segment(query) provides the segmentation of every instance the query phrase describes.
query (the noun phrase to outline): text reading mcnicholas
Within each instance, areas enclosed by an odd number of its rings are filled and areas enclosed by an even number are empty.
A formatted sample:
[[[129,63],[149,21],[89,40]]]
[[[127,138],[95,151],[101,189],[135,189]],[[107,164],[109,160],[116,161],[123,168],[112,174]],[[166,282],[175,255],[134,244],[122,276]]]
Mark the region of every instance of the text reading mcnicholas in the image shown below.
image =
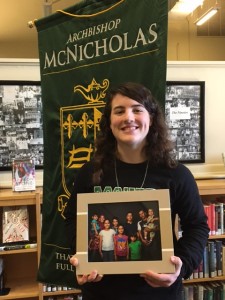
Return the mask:
[[[131,55],[138,52],[149,51],[157,51],[158,49],[153,47],[149,50],[149,45],[155,45],[158,38],[157,29],[157,23],[153,23],[144,28],[139,27],[133,30],[133,32],[129,31],[123,32],[118,30],[121,24],[121,19],[116,19],[108,22],[84,29],[74,33],[70,34],[66,42],[66,47],[62,50],[52,50],[45,53],[44,62],[44,69],[60,67],[74,63],[74,62],[83,64],[94,59],[104,57],[105,61],[106,56],[118,54],[124,56],[126,51]],[[102,38],[91,41],[91,37],[102,35]],[[89,40],[85,43],[85,39]],[[112,36],[108,33],[112,33]]]

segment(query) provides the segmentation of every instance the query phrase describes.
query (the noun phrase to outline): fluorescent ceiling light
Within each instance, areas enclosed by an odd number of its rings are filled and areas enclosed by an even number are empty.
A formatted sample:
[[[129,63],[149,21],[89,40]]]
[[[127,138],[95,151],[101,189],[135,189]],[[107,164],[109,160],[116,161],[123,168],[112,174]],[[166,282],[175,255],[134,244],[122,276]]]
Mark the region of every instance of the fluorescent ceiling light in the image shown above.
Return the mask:
[[[213,7],[204,14],[196,21],[196,25],[199,26],[203,24],[207,21],[218,12],[219,8],[217,7]]]
[[[188,14],[192,12],[199,6],[203,4],[204,0],[178,0],[175,5],[171,10],[171,12],[178,13]]]

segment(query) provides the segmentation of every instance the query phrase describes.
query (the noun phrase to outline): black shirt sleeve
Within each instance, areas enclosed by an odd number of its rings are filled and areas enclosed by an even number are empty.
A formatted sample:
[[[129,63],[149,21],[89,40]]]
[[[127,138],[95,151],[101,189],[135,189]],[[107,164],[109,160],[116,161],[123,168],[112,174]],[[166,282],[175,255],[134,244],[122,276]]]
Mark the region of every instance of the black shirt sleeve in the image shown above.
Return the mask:
[[[209,229],[207,222],[207,218],[205,214],[203,204],[201,200],[196,182],[193,176],[189,170],[182,165],[178,167],[178,171],[176,175],[176,179],[175,200],[173,204],[174,211],[177,213],[180,219],[182,233],[182,237],[176,241],[174,247],[175,255],[180,257],[183,263],[181,274],[181,276],[187,279],[199,265],[203,257],[204,248],[207,244]]]

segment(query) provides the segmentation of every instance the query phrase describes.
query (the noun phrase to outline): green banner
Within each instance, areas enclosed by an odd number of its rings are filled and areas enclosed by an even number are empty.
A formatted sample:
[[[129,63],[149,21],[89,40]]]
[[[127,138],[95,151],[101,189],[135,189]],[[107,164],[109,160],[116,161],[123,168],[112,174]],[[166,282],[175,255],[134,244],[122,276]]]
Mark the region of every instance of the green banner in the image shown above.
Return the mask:
[[[74,177],[78,169],[91,158],[93,151],[93,142],[99,129],[99,122],[104,106],[107,90],[113,85],[128,81],[139,82],[149,87],[164,108],[164,102],[166,75],[167,30],[168,5],[167,0],[124,0],[120,1],[110,0],[105,1],[87,0],[35,22],[38,33],[41,79],[43,106],[44,142],[43,217],[41,255],[38,280],[42,282],[71,286],[75,286],[74,271],[68,260],[71,254],[65,238],[64,211],[70,196],[74,182]]]

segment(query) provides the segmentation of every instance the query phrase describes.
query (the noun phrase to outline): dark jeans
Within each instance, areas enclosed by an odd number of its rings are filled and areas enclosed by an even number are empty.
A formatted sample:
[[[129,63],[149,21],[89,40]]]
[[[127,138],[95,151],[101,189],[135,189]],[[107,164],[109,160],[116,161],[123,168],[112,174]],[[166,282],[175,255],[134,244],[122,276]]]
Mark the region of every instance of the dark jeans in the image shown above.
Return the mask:
[[[109,250],[111,251],[102,251],[103,257],[103,261],[106,262],[114,261],[114,250]]]

